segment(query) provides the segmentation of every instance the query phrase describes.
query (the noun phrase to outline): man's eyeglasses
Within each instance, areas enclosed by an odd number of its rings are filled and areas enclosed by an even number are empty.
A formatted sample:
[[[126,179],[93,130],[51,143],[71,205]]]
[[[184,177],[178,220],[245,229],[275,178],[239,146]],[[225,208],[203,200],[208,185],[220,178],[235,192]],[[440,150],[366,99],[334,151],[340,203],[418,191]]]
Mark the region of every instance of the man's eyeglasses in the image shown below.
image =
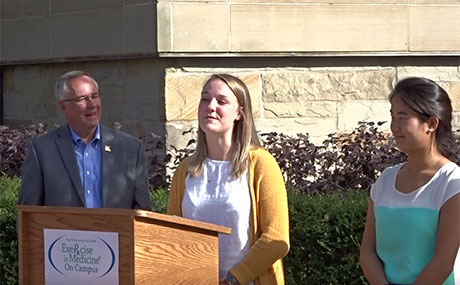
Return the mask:
[[[60,101],[69,102],[74,102],[77,104],[78,104],[82,105],[91,100],[92,101],[100,101],[102,95],[98,93],[94,93],[96,94],[80,96],[72,99],[64,99]]]

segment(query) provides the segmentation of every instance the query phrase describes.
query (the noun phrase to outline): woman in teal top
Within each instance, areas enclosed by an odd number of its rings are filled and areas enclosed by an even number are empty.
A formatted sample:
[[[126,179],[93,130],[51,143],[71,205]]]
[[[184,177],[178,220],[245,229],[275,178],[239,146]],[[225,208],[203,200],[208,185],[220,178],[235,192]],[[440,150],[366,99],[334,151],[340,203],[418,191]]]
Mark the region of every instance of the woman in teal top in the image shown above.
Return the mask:
[[[361,247],[360,262],[365,275],[371,284],[454,284],[454,274],[453,269],[460,242],[460,167],[452,161],[456,156],[452,152],[453,134],[451,129],[452,111],[451,102],[445,90],[429,79],[413,77],[399,81],[390,95],[391,109],[391,129],[398,148],[407,153],[408,157],[407,162],[385,169],[372,188],[365,228]]]

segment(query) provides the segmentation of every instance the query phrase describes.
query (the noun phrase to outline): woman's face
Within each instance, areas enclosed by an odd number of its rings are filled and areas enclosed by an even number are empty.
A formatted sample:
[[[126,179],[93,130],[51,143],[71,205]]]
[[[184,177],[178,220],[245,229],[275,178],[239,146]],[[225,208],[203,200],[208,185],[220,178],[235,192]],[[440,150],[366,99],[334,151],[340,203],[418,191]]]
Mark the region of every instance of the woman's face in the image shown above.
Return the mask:
[[[216,79],[208,83],[202,91],[198,112],[199,126],[202,131],[207,134],[219,134],[231,137],[235,121],[240,120],[240,111],[241,107],[239,105],[236,97],[229,87],[223,81]]]
[[[404,103],[398,95],[391,100],[391,129],[398,148],[405,152],[411,152],[419,150],[427,150],[431,145],[432,140],[431,137],[431,132],[428,123],[422,121],[417,117],[412,109]]]

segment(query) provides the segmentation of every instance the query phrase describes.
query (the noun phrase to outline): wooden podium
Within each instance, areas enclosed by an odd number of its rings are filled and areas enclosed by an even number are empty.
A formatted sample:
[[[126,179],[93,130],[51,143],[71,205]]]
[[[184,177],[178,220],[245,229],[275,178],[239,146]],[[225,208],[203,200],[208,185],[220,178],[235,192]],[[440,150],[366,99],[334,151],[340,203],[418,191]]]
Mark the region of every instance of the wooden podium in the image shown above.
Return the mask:
[[[45,284],[44,251],[44,229],[81,230],[107,232],[117,232],[119,247],[119,284],[218,284],[218,233],[230,234],[232,229],[216,225],[142,210],[118,209],[92,209],[71,207],[27,206],[18,206],[19,267],[19,284]]]

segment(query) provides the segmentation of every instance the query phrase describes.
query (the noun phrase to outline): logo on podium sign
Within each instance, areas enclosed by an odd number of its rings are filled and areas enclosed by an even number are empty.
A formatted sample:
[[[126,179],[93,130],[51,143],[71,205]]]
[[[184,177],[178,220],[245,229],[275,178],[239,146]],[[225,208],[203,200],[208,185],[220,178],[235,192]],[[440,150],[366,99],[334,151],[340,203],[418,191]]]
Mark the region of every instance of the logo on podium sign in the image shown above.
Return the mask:
[[[44,229],[45,284],[83,284],[87,285],[98,284],[118,284],[118,233],[114,232],[81,231],[71,230]]]

